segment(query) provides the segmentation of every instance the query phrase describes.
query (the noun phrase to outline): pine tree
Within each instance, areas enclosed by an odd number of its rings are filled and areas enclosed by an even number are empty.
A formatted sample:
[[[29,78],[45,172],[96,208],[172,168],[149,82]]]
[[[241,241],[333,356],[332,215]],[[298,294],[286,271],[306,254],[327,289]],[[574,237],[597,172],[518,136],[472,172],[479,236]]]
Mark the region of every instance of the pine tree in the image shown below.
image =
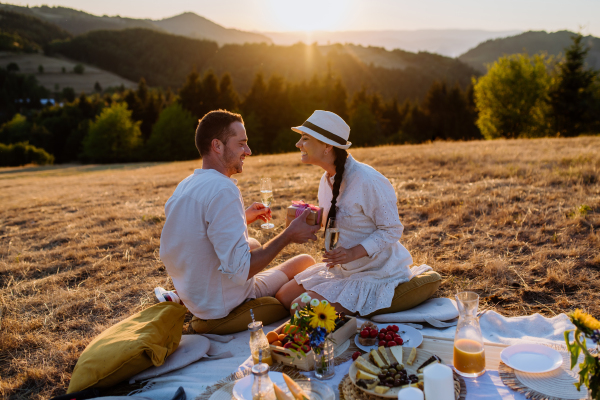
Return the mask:
[[[190,112],[197,119],[203,118],[203,95],[202,84],[198,72],[194,69],[188,76],[185,83],[179,91],[179,96],[182,107]]]
[[[583,45],[583,36],[580,34],[572,37],[573,43],[566,50],[565,60],[558,66],[558,74],[554,85],[550,92],[550,101],[553,111],[555,131],[561,136],[575,136],[585,132],[590,126],[593,120],[594,104],[596,100],[593,91],[594,80],[598,79],[597,72],[590,69],[585,69],[585,59],[590,49]],[[598,114],[600,110],[596,109],[594,113]]]
[[[235,90],[234,90],[231,76],[229,73],[225,73],[221,78],[219,86],[219,98],[217,104],[217,108],[226,110],[230,111],[234,111],[238,109],[239,105],[239,97]]]
[[[211,111],[218,109],[219,91],[219,83],[217,77],[212,70],[206,72],[202,81],[202,92],[203,96],[202,109],[202,116]]]

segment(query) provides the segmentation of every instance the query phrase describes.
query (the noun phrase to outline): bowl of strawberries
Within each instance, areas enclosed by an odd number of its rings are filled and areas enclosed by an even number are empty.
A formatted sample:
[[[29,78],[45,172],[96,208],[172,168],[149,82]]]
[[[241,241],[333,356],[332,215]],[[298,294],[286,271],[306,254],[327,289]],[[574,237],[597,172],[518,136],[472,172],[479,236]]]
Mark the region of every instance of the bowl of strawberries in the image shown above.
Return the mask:
[[[400,324],[391,324],[389,325],[377,324],[367,321],[361,325],[358,333],[355,338],[355,342],[358,347],[364,351],[369,351],[374,348],[383,347],[406,346],[417,347],[423,342],[423,336],[418,330],[409,326]]]

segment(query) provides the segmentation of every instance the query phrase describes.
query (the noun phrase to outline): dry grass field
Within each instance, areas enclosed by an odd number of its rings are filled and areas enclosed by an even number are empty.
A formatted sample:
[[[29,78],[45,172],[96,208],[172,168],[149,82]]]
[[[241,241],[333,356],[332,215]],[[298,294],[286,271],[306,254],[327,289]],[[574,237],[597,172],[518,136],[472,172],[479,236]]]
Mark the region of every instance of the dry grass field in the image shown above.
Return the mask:
[[[406,228],[402,241],[412,254],[416,263],[427,263],[445,277],[438,296],[451,296],[458,290],[472,289],[481,295],[483,308],[492,309],[510,317],[538,312],[549,317],[578,307],[600,317],[600,136],[569,139],[551,139],[447,143],[356,149],[350,151],[357,160],[368,163],[386,175],[397,190],[399,215]],[[198,160],[178,163],[0,169],[0,368],[0,397],[15,399],[41,399],[64,393],[79,354],[94,336],[118,321],[156,302],[152,290],[157,285],[172,287],[158,255],[164,204],[178,183],[201,164]],[[272,176],[275,189],[274,213],[276,226],[275,232],[262,232],[257,223],[249,228],[251,235],[263,242],[282,230],[284,209],[293,198],[315,202],[321,170],[299,164],[299,154],[250,157],[238,182],[247,203],[259,200],[259,177]],[[322,242],[290,246],[277,258],[277,262],[304,251],[320,258]]]
[[[34,75],[40,84],[52,92],[59,91],[66,87],[72,87],[77,95],[83,92],[90,94],[94,92],[94,86],[97,81],[103,89],[122,85],[126,88],[135,88],[138,84],[131,81],[93,66],[85,65],[85,70],[83,74],[74,74],[73,69],[77,62],[72,61],[62,58],[50,57],[39,54],[22,54],[6,52],[0,52],[0,67],[5,68],[9,63],[14,62],[18,65],[20,69],[19,73]],[[45,73],[41,74],[38,71],[38,65],[42,65]],[[66,73],[61,73],[64,66]]]

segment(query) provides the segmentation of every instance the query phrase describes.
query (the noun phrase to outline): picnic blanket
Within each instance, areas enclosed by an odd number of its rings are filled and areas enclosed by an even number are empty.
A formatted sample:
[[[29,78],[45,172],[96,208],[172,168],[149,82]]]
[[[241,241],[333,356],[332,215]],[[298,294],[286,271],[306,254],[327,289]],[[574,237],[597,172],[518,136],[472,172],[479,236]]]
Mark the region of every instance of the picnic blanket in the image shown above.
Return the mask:
[[[233,339],[227,343],[221,343],[211,340],[209,353],[217,354],[230,351],[234,357],[215,360],[203,359],[181,369],[150,380],[144,388],[131,394],[157,400],[170,400],[180,386],[184,388],[188,399],[194,399],[205,391],[210,386],[235,372],[239,372],[252,366],[249,347],[249,332],[245,331],[235,334]],[[527,316],[507,318],[493,311],[488,311],[479,318],[485,341],[508,344],[531,343],[564,344],[563,331],[574,328],[565,314],[561,314],[549,319],[537,314]],[[509,389],[503,385],[497,371],[489,371],[477,380],[475,385],[472,380],[467,379],[468,398],[497,399],[525,399],[524,396]],[[456,326],[440,329],[425,327],[421,330],[423,335],[454,338]],[[347,372],[351,363],[350,361],[336,367],[336,376],[326,383],[333,386],[337,393],[337,386]],[[265,332],[275,329],[285,321],[281,321],[265,327]],[[365,321],[359,318],[359,324]]]

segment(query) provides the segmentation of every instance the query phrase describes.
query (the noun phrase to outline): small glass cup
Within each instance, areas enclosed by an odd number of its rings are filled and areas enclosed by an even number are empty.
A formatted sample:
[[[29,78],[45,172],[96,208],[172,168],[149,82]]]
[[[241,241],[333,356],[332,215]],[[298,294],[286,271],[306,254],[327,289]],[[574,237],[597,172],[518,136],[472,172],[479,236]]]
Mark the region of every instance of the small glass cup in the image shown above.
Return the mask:
[[[334,346],[332,342],[326,340],[319,348],[319,354],[316,353],[315,348],[313,348],[314,362],[314,372],[315,378],[322,380],[330,379],[335,375],[334,356]]]

